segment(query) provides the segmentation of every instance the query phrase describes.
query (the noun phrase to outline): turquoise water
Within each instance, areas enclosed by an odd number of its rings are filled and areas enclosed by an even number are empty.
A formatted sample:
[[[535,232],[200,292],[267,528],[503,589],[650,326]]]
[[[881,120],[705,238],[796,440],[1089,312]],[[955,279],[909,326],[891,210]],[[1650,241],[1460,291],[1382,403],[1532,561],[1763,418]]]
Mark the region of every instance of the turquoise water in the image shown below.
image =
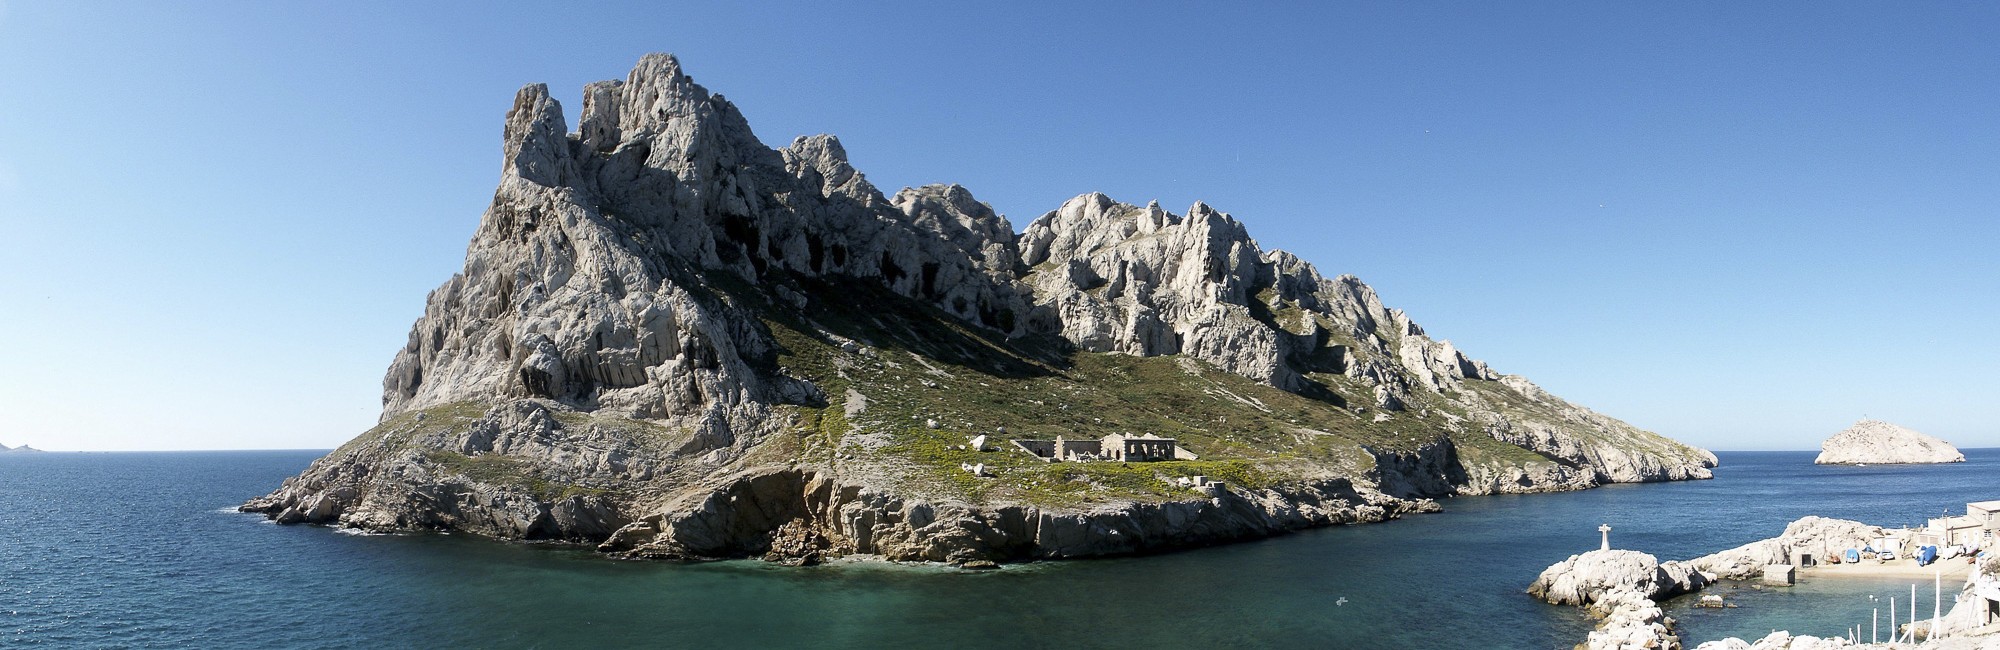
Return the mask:
[[[876,564],[784,569],[749,561],[686,565],[607,561],[579,551],[436,535],[360,536],[317,527],[281,527],[226,510],[304,468],[317,452],[130,453],[0,456],[0,647],[75,647],[972,647],[1569,648],[1593,624],[1579,610],[1536,602],[1521,591],[1544,566],[1597,545],[1596,525],[1611,522],[1613,545],[1680,559],[1767,537],[1798,516],[1817,514],[1899,525],[2000,495],[2000,450],[1971,450],[1966,464],[1928,467],[1816,467],[1807,452],[1726,453],[1714,481],[1611,487],[1565,494],[1447,500],[1447,512],[1378,525],[1320,529],[1268,540],[1146,557],[1035,564],[982,573]],[[1742,590],[1739,610],[1690,610],[1670,602],[1688,641],[1764,633],[1775,626],[1828,636],[1868,617],[1867,594],[1908,596],[1908,581],[1820,581],[1789,590]]]

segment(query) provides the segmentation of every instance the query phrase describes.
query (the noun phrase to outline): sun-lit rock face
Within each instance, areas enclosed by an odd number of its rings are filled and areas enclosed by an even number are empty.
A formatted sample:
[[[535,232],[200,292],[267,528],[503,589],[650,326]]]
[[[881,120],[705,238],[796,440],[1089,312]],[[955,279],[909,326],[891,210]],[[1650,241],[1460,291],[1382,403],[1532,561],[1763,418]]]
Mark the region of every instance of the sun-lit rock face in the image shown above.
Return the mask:
[[[1425,497],[1588,488],[1603,483],[1707,478],[1714,456],[1572,404],[1435,339],[1354,276],[1326,277],[1295,255],[1261,247],[1238,219],[1199,202],[1182,215],[1087,193],[1032,221],[1022,232],[960,185],[929,185],[885,195],[849,163],[843,144],[830,135],[798,137],[780,149],[763,144],[734,105],[695,83],[671,55],[647,55],[624,79],[587,84],[574,127],[542,84],[519,91],[503,128],[501,181],[469,244],[463,270],[434,291],[384,378],[382,424],[249,507],[281,519],[386,529],[443,528],[505,537],[586,540],[632,556],[755,554],[768,547],[938,558],[1068,557],[1254,537],[1300,526],[1371,521],[1435,507]],[[957,448],[924,435],[983,407],[1019,426],[1103,433],[1179,426],[1213,450],[1243,477],[1215,503],[1163,490],[1153,476],[1054,489],[1023,467],[991,478],[1004,488],[954,492]],[[1148,360],[1105,377],[1082,377],[1105,359]],[[1172,388],[1174,398],[1108,398],[1107,378],[1147,396]],[[1108,413],[1066,413],[1066,401],[1093,401]],[[1183,410],[1195,399],[1205,406],[1198,421]]]
[[[1874,420],[1863,420],[1822,442],[1822,451],[1815,459],[1816,464],[1928,464],[1965,462],[1965,456],[1948,442],[1895,424]]]
[[[1657,601],[1701,589],[1711,579],[1686,563],[1671,561],[1661,562],[1654,556],[1636,551],[1606,549],[1574,555],[1545,569],[1529,586],[1528,593],[1549,603],[1584,606],[1603,617],[1598,628],[1590,633],[1583,647],[1593,650],[1615,650],[1655,648],[1680,648],[1679,640],[1673,631],[1673,620],[1665,616]]]
[[[746,317],[695,296],[716,272],[754,283],[774,274],[866,278],[985,327],[1014,331],[1026,303],[1015,291],[1016,259],[1011,226],[959,187],[906,190],[891,201],[848,164],[841,144],[831,136],[802,137],[780,151],[762,145],[733,105],[692,82],[670,55],[644,58],[625,81],[590,84],[578,133],[568,133],[561,108],[540,84],[522,89],[506,122],[501,185],[470,246],[465,271],[437,290],[385,380],[384,415],[468,399],[548,398],[586,409],[609,409],[639,418],[726,417],[746,403],[791,403],[814,398],[816,388],[750,371],[745,364],[770,351]]]

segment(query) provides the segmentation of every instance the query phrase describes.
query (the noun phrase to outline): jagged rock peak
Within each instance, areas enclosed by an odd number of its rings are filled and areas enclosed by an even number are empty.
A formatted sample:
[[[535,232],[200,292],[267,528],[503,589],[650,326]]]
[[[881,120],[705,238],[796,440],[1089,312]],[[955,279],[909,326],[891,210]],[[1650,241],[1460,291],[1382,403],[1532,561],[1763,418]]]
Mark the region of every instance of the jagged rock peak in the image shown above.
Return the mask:
[[[676,117],[692,115],[711,99],[710,93],[684,73],[676,56],[664,53],[651,53],[642,57],[630,72],[623,86],[619,114],[621,123],[637,127],[660,122]]]
[[[970,191],[957,184],[934,184],[915,188],[903,188],[889,201],[919,229],[936,233],[971,257],[979,268],[996,278],[1014,278],[1022,272],[1017,239],[1010,222],[986,204],[974,198]]]
[[[1393,381],[1394,372],[1355,363],[1360,351],[1380,357],[1390,353],[1374,332],[1392,317],[1368,287],[1350,276],[1329,282],[1309,264],[1287,252],[1264,252],[1238,220],[1203,203],[1195,203],[1184,216],[1166,212],[1154,202],[1142,207],[1120,203],[1098,192],[1079,196],[1031,223],[1019,241],[1041,319],[1086,350],[1144,355],[1185,354],[1288,390],[1311,389],[1303,374],[1359,372],[1376,382]],[[1399,404],[1404,390],[1399,384],[1383,404]]]
[[[1072,198],[1057,209],[1031,222],[1023,236],[1023,261],[1032,267],[1052,259],[1091,253],[1139,236],[1150,235],[1169,228],[1203,226],[1204,237],[1198,243],[1247,244],[1253,251],[1256,246],[1240,223],[1232,217],[1197,201],[1183,217],[1163,210],[1155,200],[1143,208],[1119,202],[1102,193],[1093,192]]]
[[[540,84],[523,88],[507,121],[507,172],[469,251],[465,271],[438,290],[385,380],[385,418],[408,409],[465,400],[539,398],[586,410],[610,409],[632,417],[686,421],[724,442],[733,421],[759,421],[759,405],[817,403],[819,387],[761,369],[774,346],[754,324],[756,317],[714,302],[700,275],[733,274],[795,308],[810,310],[813,298],[789,287],[792,278],[869,282],[1010,338],[1053,333],[1085,352],[1183,356],[1288,391],[1389,413],[1438,407],[1487,409],[1472,381],[1493,382],[1546,404],[1587,433],[1626,438],[1676,458],[1699,457],[1692,468],[1569,435],[1569,425],[1479,422],[1494,437],[1596,468],[1576,481],[1615,481],[1698,476],[1713,459],[1550,396],[1522,378],[1501,375],[1443,341],[1434,341],[1403,312],[1386,308],[1370,287],[1349,275],[1329,280],[1295,254],[1263,250],[1236,218],[1198,201],[1180,216],[1152,204],[1134,207],[1097,192],[1074,197],[1015,235],[1008,221],[955,184],[908,188],[887,199],[850,164],[843,144],[830,134],[800,137],[778,151],[761,144],[735,107],[691,81],[670,56],[644,58],[624,80],[588,84],[578,132],[565,135],[561,110]]]
[[[865,176],[850,164],[846,150],[836,136],[827,133],[809,136],[799,136],[786,148],[780,151],[788,170],[810,185],[815,185],[828,196],[843,196],[868,204],[881,202],[879,191],[866,180]]]
[[[566,139],[567,127],[559,103],[552,99],[545,84],[530,84],[520,89],[507,116],[503,133],[504,159],[503,175],[511,175],[539,185],[556,186],[570,182],[575,176],[574,164]]]
[[[761,361],[773,346],[751,315],[717,302],[702,276],[731,273],[802,310],[809,298],[785,286],[792,280],[814,278],[871,281],[906,297],[931,303],[973,325],[1012,334],[1025,332],[1029,304],[1017,293],[1018,257],[1011,225],[961,187],[918,188],[892,203],[849,164],[842,144],[829,134],[799,138],[781,151],[762,145],[735,107],[692,81],[670,55],[648,55],[621,81],[598,81],[583,88],[584,111],[576,132],[568,133],[561,107],[539,83],[518,92],[504,128],[502,182],[467,252],[465,270],[432,294],[425,314],[385,379],[385,419],[406,410],[465,400],[547,398],[584,411],[611,408],[630,417],[701,420],[707,430],[724,431],[717,408],[754,421],[754,404],[804,403],[819,400],[815,387],[769,372]]]
[[[938,561],[1100,554],[1215,541],[1435,509],[1425,496],[1575,489],[1611,482],[1706,478],[1714,457],[1568,403],[1515,376],[1501,376],[1425,332],[1351,275],[1329,280],[1296,255],[1262,249],[1235,218],[1199,202],[1182,215],[1086,193],[1014,233],[1010,222],[956,184],[906,188],[887,198],[850,164],[843,144],[831,135],[802,136],[779,150],[763,145],[734,106],[693,82],[670,55],[648,55],[623,79],[586,84],[575,133],[544,85],[523,87],[505,120],[501,182],[468,247],[463,270],[436,288],[384,378],[382,424],[246,508],[285,522],[333,522],[370,529],[448,529],[512,538],[580,540],[629,557],[705,557],[825,551]],[[945,426],[1023,425],[1072,429],[1077,405],[1128,403],[1093,429],[1137,431],[1210,399],[1217,418],[1183,424],[1185,436],[1271,472],[1267,486],[1231,485],[1227,497],[1120,493],[1083,511],[1042,502],[1024,481],[983,496],[960,492],[957,472],[896,444]],[[1140,381],[1163,397],[1136,400],[1115,386]],[[1180,357],[1170,360],[1106,359],[1091,352]]]

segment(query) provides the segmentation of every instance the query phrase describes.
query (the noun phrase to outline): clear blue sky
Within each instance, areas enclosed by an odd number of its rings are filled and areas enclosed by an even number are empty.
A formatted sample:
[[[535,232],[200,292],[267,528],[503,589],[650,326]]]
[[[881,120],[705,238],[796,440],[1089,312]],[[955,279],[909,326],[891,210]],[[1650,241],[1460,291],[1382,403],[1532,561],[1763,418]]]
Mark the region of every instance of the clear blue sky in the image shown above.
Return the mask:
[[[738,102],[767,144],[818,131],[839,134],[858,167],[882,188],[957,181],[1022,226],[1072,195],[1092,191],[1178,209],[1200,199],[1238,216],[1267,247],[1293,250],[1329,274],[1355,273],[1429,329],[1504,372],[1519,373],[1574,401],[1685,441],[1718,449],[1804,449],[1866,414],[1972,446],[2000,446],[2000,218],[2000,8],[1982,3],[1423,2],[1252,9],[1100,3],[918,3],[834,9],[822,3],[671,6],[212,2],[208,3],[0,2],[0,358],[0,443],[73,450],[333,447],[373,424],[382,374],[432,289],[453,273],[498,177],[502,118],[519,86],[546,81],[574,119],[582,83],[621,77],[646,51],[674,51],[698,81]]]

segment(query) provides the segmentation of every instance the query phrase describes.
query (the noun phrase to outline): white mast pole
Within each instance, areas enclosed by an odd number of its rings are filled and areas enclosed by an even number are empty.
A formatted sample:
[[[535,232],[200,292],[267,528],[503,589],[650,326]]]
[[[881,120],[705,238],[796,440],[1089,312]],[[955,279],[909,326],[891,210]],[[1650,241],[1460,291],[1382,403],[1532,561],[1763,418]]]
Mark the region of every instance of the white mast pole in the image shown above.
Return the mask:
[[[1917,613],[1917,587],[1914,582],[1911,586],[1911,598],[1910,602],[1911,606],[1908,622],[1909,630],[1906,641],[1911,642],[1915,641],[1914,635],[1916,630],[1914,626]]]
[[[1928,629],[1927,640],[1938,638],[1939,622],[1941,618],[1941,569],[1937,569],[1934,575],[1934,587],[1935,591],[1934,600],[1934,616]]]

